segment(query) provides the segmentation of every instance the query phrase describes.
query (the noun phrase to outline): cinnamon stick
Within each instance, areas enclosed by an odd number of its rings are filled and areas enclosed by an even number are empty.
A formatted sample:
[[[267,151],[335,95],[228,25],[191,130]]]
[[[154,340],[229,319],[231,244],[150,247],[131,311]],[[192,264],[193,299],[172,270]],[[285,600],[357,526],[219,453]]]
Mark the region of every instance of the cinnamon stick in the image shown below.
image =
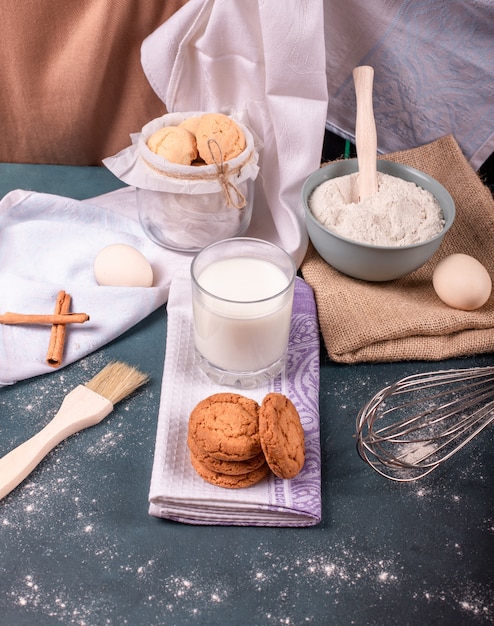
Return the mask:
[[[65,342],[66,328],[66,324],[77,323],[84,323],[90,319],[86,313],[70,313],[71,300],[71,296],[62,290],[57,295],[55,310],[53,315],[45,314],[24,314],[8,312],[0,316],[0,324],[6,324],[10,325],[19,324],[27,324],[31,325],[38,324],[51,324],[52,326],[46,361],[50,365],[54,367],[59,367],[62,362]]]
[[[49,314],[24,314],[9,312],[6,313],[0,316],[0,323],[8,325],[24,324],[26,325],[30,324],[39,325],[48,324],[52,325],[76,323],[83,323],[89,320],[89,316],[85,313]]]
[[[46,358],[46,362],[53,367],[59,367],[62,362],[65,343],[66,328],[66,324],[60,324],[54,323],[52,328],[48,350]],[[71,296],[62,290],[58,294],[55,309],[55,315],[64,315],[69,314],[71,302]]]

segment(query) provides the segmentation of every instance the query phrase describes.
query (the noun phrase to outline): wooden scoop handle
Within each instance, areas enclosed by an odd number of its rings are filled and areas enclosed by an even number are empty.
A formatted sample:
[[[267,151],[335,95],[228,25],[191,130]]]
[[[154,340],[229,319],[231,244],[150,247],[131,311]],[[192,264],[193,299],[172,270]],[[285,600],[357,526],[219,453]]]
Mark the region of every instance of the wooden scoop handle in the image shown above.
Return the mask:
[[[356,147],[359,173],[358,178],[359,199],[362,200],[373,195],[378,192],[377,179],[377,134],[373,111],[372,95],[373,87],[374,69],[369,66],[360,66],[353,69],[353,76],[355,88],[357,109],[356,118]]]

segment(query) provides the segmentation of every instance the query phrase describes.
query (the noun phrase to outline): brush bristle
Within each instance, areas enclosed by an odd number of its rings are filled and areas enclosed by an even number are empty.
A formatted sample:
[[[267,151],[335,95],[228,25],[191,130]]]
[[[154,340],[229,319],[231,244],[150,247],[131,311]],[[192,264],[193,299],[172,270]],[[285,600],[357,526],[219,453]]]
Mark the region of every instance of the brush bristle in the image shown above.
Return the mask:
[[[108,364],[87,383],[86,387],[98,394],[108,399],[112,404],[116,404],[148,381],[149,377],[135,368],[125,363],[116,361]]]

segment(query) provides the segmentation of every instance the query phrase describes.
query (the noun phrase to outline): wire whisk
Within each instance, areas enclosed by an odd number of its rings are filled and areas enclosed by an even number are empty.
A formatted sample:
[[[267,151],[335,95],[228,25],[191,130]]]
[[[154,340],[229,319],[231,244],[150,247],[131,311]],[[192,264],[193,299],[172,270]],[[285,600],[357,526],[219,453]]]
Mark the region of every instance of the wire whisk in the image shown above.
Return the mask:
[[[412,375],[399,380],[381,390],[362,407],[357,417],[357,450],[361,458],[380,474],[390,479],[401,482],[413,481],[426,476],[464,447],[494,420],[494,367],[475,367],[473,368],[443,370]]]

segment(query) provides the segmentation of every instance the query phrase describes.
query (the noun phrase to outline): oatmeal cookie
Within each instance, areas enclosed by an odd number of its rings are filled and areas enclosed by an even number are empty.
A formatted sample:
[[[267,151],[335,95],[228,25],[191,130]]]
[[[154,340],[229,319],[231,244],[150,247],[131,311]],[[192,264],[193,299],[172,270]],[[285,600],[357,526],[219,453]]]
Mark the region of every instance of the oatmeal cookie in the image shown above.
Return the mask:
[[[206,468],[212,471],[233,476],[247,473],[257,469],[262,465],[266,463],[265,455],[262,451],[258,454],[250,459],[239,461],[228,461],[217,459],[202,451],[197,445],[193,439],[188,438],[188,445],[191,455]]]
[[[304,433],[297,409],[286,396],[276,393],[270,393],[264,398],[259,411],[259,429],[261,445],[270,468],[277,477],[284,479],[289,479],[295,477],[303,467],[305,460],[305,448]]]
[[[199,156],[208,164],[219,163],[230,160],[242,153],[246,146],[246,140],[243,132],[233,119],[224,114],[216,113],[207,113],[202,115],[195,131],[195,134]],[[212,140],[210,144],[208,140]]]
[[[147,141],[147,145],[151,151],[163,157],[172,163],[184,165],[190,165],[197,157],[197,148],[195,136],[185,128],[174,126],[168,126],[160,129],[151,135]]]
[[[197,474],[206,481],[214,485],[225,488],[235,489],[248,487],[258,483],[269,473],[269,467],[266,462],[258,468],[245,474],[235,475],[229,475],[220,473],[209,469],[204,465],[191,454],[191,462]]]
[[[194,441],[200,450],[218,460],[233,461],[243,461],[254,457],[262,452],[259,434],[259,406],[256,401],[234,393],[219,393],[212,395],[198,403],[192,411],[189,418],[188,431],[188,438]]]

